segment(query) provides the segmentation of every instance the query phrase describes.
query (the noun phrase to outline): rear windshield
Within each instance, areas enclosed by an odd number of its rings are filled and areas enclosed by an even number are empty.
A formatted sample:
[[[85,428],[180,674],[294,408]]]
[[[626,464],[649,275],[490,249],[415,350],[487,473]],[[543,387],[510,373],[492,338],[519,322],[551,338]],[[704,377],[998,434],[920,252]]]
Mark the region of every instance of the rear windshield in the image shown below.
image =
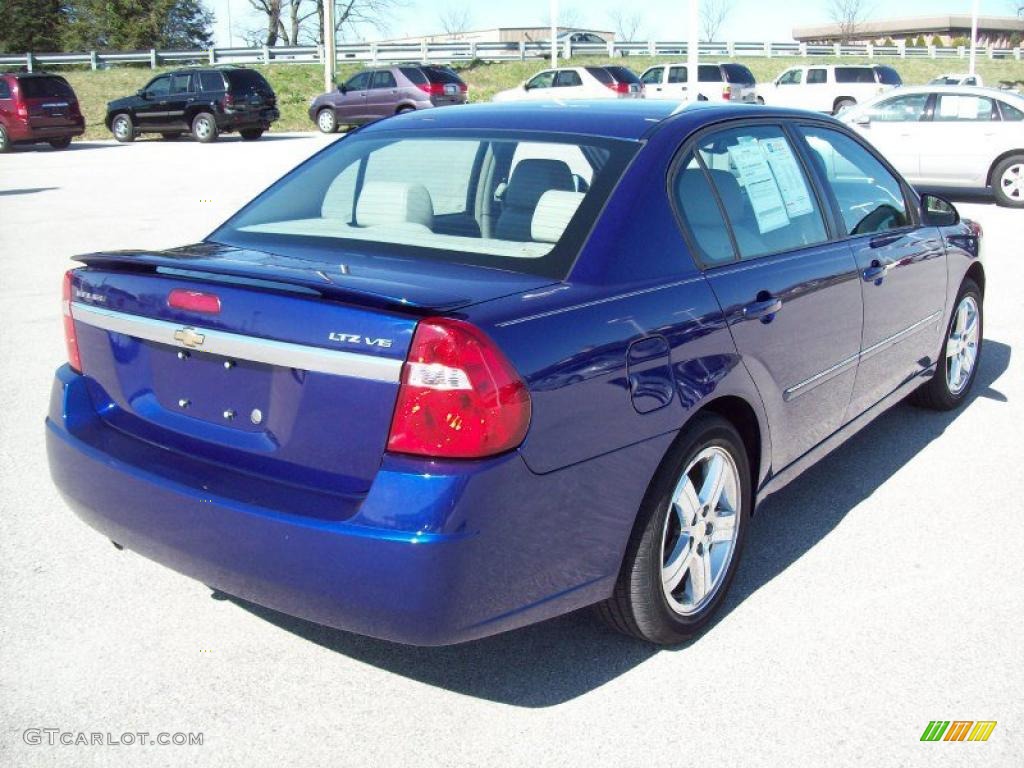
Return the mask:
[[[637,84],[641,82],[639,77],[633,71],[626,67],[620,66],[608,66],[604,68],[613,76],[616,81],[632,84]]]
[[[439,67],[427,67],[422,70],[431,83],[454,84],[462,84],[462,80],[454,71]]]
[[[437,132],[422,129],[356,134],[335,143],[291,172],[211,235],[212,241],[335,264],[343,251],[346,259],[403,258],[455,262],[560,278],[565,277],[594,220],[637,146],[636,142],[501,131],[465,132]]]
[[[897,86],[902,85],[902,79],[896,70],[891,67],[885,66],[876,66],[875,69],[878,74],[878,81],[883,84]]]
[[[876,82],[874,69],[866,67],[835,67],[835,81],[838,83],[872,83]]]
[[[403,75],[411,82],[416,85],[426,84],[428,81],[426,76],[419,68],[413,67],[403,67],[399,69]]]
[[[720,66],[716,65],[698,65],[698,82],[723,82],[722,72]]]
[[[607,68],[601,67],[586,67],[586,71],[601,83],[608,86],[614,82],[614,78]]]
[[[754,85],[756,82],[753,74],[746,66],[738,64],[724,64],[720,66],[725,73],[726,78],[729,83],[744,85]]]
[[[270,86],[260,73],[252,70],[242,69],[236,70],[226,70],[225,74],[229,82],[233,88],[263,90],[268,91],[272,90]]]
[[[74,94],[71,88],[63,78],[52,76],[20,77],[18,81],[21,95],[25,98],[49,98],[53,97],[66,98],[74,98]]]

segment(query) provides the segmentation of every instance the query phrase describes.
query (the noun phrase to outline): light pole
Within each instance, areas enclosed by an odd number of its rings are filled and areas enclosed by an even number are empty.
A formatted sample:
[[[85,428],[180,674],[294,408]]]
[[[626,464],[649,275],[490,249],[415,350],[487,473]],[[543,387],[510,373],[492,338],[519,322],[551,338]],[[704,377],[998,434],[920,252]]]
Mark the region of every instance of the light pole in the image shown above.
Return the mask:
[[[324,28],[323,32],[324,50],[324,62],[325,92],[330,93],[335,89],[336,47],[335,34],[335,23],[334,19],[335,13],[334,0],[324,0]]]
[[[688,32],[687,55],[687,66],[689,91],[690,95],[697,91],[699,80],[698,74],[699,46],[699,0],[688,0]]]
[[[558,0],[551,0],[550,5],[550,16],[551,60],[551,67],[556,69],[558,58],[557,32],[558,26]]]
[[[979,0],[974,0],[972,8],[972,17],[971,42],[969,61],[969,75],[975,75],[977,35]]]

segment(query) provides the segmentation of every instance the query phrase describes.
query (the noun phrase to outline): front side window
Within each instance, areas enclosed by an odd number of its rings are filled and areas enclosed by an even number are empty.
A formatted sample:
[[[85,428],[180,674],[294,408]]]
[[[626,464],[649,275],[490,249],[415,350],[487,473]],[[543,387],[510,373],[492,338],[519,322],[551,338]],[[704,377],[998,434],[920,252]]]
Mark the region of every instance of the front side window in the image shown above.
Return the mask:
[[[190,91],[190,84],[191,76],[189,73],[173,74],[170,80],[170,87],[169,94],[175,94],[186,93]]]
[[[359,72],[347,81],[346,88],[349,91],[360,91],[367,90],[372,72]]]
[[[929,97],[928,93],[921,93],[891,98],[880,103],[870,109],[869,114],[873,121],[882,122],[902,122],[919,121],[923,119]]]
[[[563,136],[497,131],[433,132],[423,128],[413,131],[379,131],[351,136],[317,155],[270,188],[211,236],[212,241],[275,252],[326,263],[336,263],[341,249],[352,263],[369,263],[380,257],[432,261],[447,261],[564,278],[589,229],[637,146],[636,142],[591,138],[567,141]]]
[[[170,90],[170,76],[165,75],[157,78],[151,82],[146,88],[146,92],[149,97],[159,97],[168,95]]]
[[[813,188],[794,149],[779,126],[749,126],[714,133],[701,140],[696,149],[696,157],[724,212],[741,260],[792,250],[823,242],[828,238],[825,223]],[[719,263],[725,252],[721,235],[713,233],[716,226],[714,209],[701,195],[702,182],[696,176],[695,165],[681,169],[675,185],[679,206],[696,240],[712,263]]]
[[[393,75],[390,70],[374,71],[371,88],[375,89],[392,88],[397,88],[397,83]]]
[[[663,69],[659,67],[650,69],[643,73],[641,80],[644,84],[651,85],[656,85],[662,82]]]
[[[827,128],[805,126],[800,129],[812,151],[812,155],[819,170],[836,198],[847,233],[853,235],[876,233],[908,226],[911,222],[902,187],[899,181],[869,150],[846,134]]]
[[[941,94],[937,96],[935,109],[933,115],[933,120],[937,122],[986,122],[999,119],[999,114],[994,101],[990,98],[971,95],[949,94]]]
[[[540,73],[527,82],[527,88],[531,90],[535,89],[552,87],[555,76],[555,71],[546,71]]]
[[[786,72],[781,75],[778,80],[778,85],[785,85],[800,84],[802,81],[802,70],[798,69],[794,69]]]

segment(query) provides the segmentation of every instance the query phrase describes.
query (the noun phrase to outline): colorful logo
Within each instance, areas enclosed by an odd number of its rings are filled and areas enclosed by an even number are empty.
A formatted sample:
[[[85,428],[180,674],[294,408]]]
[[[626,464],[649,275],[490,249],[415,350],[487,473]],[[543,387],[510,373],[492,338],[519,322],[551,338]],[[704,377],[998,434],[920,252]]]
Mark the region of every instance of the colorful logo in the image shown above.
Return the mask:
[[[998,721],[930,721],[919,741],[987,741]]]

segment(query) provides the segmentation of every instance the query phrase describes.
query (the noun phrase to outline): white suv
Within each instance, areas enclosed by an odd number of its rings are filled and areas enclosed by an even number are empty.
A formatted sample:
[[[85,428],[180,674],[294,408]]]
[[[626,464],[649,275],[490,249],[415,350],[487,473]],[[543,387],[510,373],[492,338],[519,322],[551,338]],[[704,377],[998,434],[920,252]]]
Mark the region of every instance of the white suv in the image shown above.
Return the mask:
[[[767,105],[797,108],[834,114],[857,103],[871,99],[888,90],[903,84],[900,76],[893,68],[882,65],[812,65],[793,67],[786,70],[772,83],[759,86],[757,90],[757,101]]]
[[[710,63],[698,65],[698,76],[696,86],[692,82],[686,64],[659,65],[650,67],[641,76],[646,98],[669,99],[680,101],[693,101],[702,100],[715,101],[754,102],[756,97],[756,82],[754,76],[746,66],[734,63]]]

